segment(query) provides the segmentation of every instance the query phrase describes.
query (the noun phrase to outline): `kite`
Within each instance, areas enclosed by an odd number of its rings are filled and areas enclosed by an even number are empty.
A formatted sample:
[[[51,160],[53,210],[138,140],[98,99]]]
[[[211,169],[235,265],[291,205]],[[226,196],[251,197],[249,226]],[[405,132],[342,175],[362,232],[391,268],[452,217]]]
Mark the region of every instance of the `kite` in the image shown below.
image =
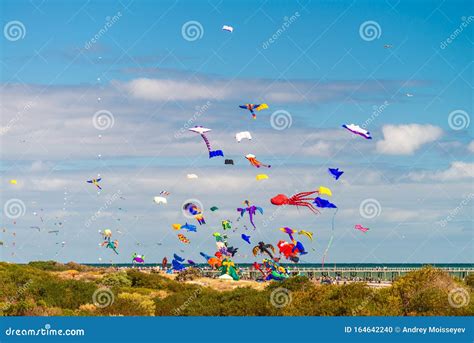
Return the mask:
[[[236,140],[240,143],[243,138],[251,140],[252,138],[251,133],[247,131],[242,131],[244,132],[240,132],[235,135]]]
[[[214,206],[209,209],[213,212],[219,209],[218,207]]]
[[[185,269],[185,266],[181,263],[184,262],[184,259],[181,258],[181,260],[175,258],[177,257],[180,257],[175,254],[175,257],[172,261],[172,269],[179,271]]]
[[[337,208],[337,206],[336,205],[332,203],[327,200],[320,198],[321,197],[316,197],[313,203],[316,204],[317,207],[322,208]]]
[[[168,261],[166,257],[165,256],[162,260],[162,267],[163,269],[166,268]]]
[[[254,119],[256,119],[256,115],[254,111],[254,110],[259,111],[264,109],[268,109],[268,105],[264,103],[262,104],[247,104],[238,106],[240,107],[240,108],[249,110],[251,112],[253,120]]]
[[[41,231],[41,228],[38,226],[30,226],[31,229],[38,229],[36,230]]]
[[[406,96],[409,97],[413,97],[414,95],[410,93],[406,93]]]
[[[158,204],[167,204],[167,199],[165,197],[157,196],[155,197],[154,198],[154,202]]]
[[[177,224],[172,224],[173,229],[176,230],[184,229],[188,231],[189,232],[197,232],[197,229],[195,225],[193,225],[186,223],[185,225]]]
[[[368,229],[370,228],[363,227],[362,225],[358,224],[353,227],[357,230],[361,231],[361,232],[365,233],[370,230]]]
[[[295,242],[294,237],[293,239],[293,234],[297,233],[297,230],[294,230],[288,227],[284,227],[280,228],[280,230],[281,231],[288,234],[290,238],[291,241],[294,242]]]
[[[244,234],[241,234],[241,238],[249,244],[251,244],[250,239],[252,237]]]
[[[295,244],[280,240],[277,244],[280,254],[284,255],[286,259],[290,260],[295,263],[299,262],[299,258],[297,255],[300,251],[297,249]]]
[[[202,214],[201,208],[200,210],[199,207],[193,203],[186,203],[185,205],[184,203],[183,210],[184,210],[190,214],[194,216],[194,217],[198,222],[201,225],[206,223]]]
[[[386,44],[385,46],[384,44],[384,48],[387,49],[391,48],[394,46],[390,44]]]
[[[161,190],[160,195],[165,196],[171,195],[170,194],[170,192],[166,191],[162,191]]]
[[[11,181],[10,179],[10,184],[12,184],[16,185],[17,184],[17,180],[13,179]]]
[[[98,179],[92,179],[85,182],[93,184],[100,190],[102,189],[99,184],[99,183],[101,180],[101,178],[96,178]]]
[[[132,256],[132,264],[136,264],[135,263],[139,264],[143,264],[145,263],[144,259],[144,255],[139,255],[136,253],[135,252]]]
[[[231,229],[232,228],[231,226],[231,222],[228,220],[224,220],[221,222],[223,230]]]
[[[178,234],[178,239],[185,244],[189,244],[190,242],[188,238],[181,234]]]
[[[258,168],[262,167],[261,166],[269,168],[272,166],[270,165],[266,165],[257,160],[255,155],[251,154],[247,154],[245,157],[250,163],[252,165]]]
[[[329,173],[333,176],[335,180],[338,180],[340,176],[344,173],[343,171],[339,171],[339,168],[328,168]]]
[[[197,264],[192,260],[187,259],[189,260],[187,260],[188,264],[189,264],[193,266]]]
[[[118,242],[117,240],[113,241],[111,241],[111,237],[105,237],[104,235],[105,239],[101,244],[101,246],[106,246],[104,247],[112,249],[118,256],[118,253],[116,249],[118,248]]]
[[[320,186],[318,192],[317,190],[318,194],[325,194],[329,196],[332,196],[332,193],[330,189],[322,186]]]
[[[268,175],[264,174],[259,174],[256,176],[256,180],[261,180],[268,179]]]
[[[223,164],[228,165],[234,165],[234,161],[231,159],[225,159],[225,163]]]
[[[341,126],[353,133],[361,136],[365,138],[366,139],[372,139],[370,132],[367,131],[363,129],[359,126],[354,124],[345,124]]]
[[[184,262],[185,259],[176,254],[173,255],[174,259],[175,259],[180,262]]]
[[[190,179],[196,179],[199,177],[195,174],[187,174],[187,178]]]
[[[313,239],[313,233],[308,231],[302,230],[301,230],[297,233],[300,235],[305,235],[307,237],[312,241]]]
[[[243,203],[248,207],[244,208],[237,208],[237,211],[240,212],[240,216],[243,217],[244,213],[247,212],[249,213],[249,218],[250,222],[255,229],[256,227],[253,221],[253,217],[256,213],[256,211],[259,211],[261,215],[262,213],[263,215],[263,209],[260,207],[254,205],[250,206],[250,202],[247,200],[246,199]]]
[[[223,24],[222,30],[227,31],[232,33],[234,29],[233,28],[232,26],[224,25]]]
[[[290,205],[299,206],[303,206],[308,208],[314,213],[316,214],[320,212],[308,201],[313,201],[316,199],[309,196],[320,192],[316,191],[312,191],[310,192],[306,192],[298,193],[294,195],[289,198],[283,194],[279,194],[271,199],[270,202],[274,205],[279,206]]]
[[[209,141],[206,136],[205,133],[206,133],[212,130],[201,126],[196,126],[187,130],[200,134],[203,139],[204,140],[209,152],[209,158],[211,158],[219,156],[224,156],[222,150],[211,150],[211,147]]]
[[[257,246],[255,246],[252,250],[253,255],[256,256],[260,253],[262,254],[266,253],[269,257],[273,259],[273,254],[275,254],[275,250],[273,246],[270,244],[265,244],[263,241],[259,242]]]

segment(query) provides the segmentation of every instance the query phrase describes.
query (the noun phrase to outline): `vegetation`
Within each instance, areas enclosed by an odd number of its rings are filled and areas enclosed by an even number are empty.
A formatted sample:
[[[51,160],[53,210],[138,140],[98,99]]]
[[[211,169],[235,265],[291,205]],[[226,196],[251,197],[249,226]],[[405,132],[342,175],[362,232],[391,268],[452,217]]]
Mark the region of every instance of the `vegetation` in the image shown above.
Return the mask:
[[[107,316],[111,315],[142,316],[296,316],[473,316],[474,306],[472,301],[474,280],[472,274],[463,282],[454,279],[441,270],[429,267],[408,274],[400,278],[390,287],[379,289],[371,288],[362,283],[354,283],[343,285],[318,285],[303,277],[293,277],[282,282],[272,282],[260,290],[249,287],[239,287],[232,290],[221,291],[193,282],[201,276],[198,270],[191,269],[178,275],[175,280],[153,273],[131,270],[118,272],[111,269],[89,267],[71,263],[65,264],[50,261],[46,262],[34,262],[24,265],[0,263],[0,315],[15,316]],[[104,299],[99,298],[101,292],[107,293]]]

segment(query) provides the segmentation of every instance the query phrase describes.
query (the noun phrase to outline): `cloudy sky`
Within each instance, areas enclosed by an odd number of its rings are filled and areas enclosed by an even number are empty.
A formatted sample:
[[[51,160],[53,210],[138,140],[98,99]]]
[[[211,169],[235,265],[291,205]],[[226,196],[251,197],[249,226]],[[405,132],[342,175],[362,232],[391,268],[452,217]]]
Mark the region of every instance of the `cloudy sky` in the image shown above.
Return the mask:
[[[66,4],[55,1],[10,1],[1,1],[1,89],[1,239],[0,253],[3,260],[18,262],[49,259],[84,262],[129,262],[132,253],[145,254],[147,262],[156,262],[173,253],[201,262],[199,251],[211,254],[216,250],[212,233],[220,230],[221,221],[228,218],[238,230],[229,232],[230,245],[239,247],[238,262],[252,262],[251,247],[240,238],[241,232],[250,235],[253,243],[263,241],[275,244],[286,237],[277,229],[285,226],[314,232],[313,243],[300,236],[309,252],[302,261],[320,263],[330,239],[334,237],[326,258],[329,263],[354,262],[473,262],[474,141],[471,120],[473,80],[472,52],[474,19],[470,1],[431,2],[423,1],[378,2],[352,1],[325,2],[213,1],[76,1]],[[339,210],[327,209],[315,216],[306,208],[272,206],[272,196],[314,190],[321,186],[330,187]],[[195,221],[184,217],[180,207],[189,198],[202,202],[207,225],[199,226],[197,233],[185,233],[191,245],[180,244],[170,224]],[[208,136],[213,149],[222,149],[235,166],[225,165],[223,157],[209,159],[204,141],[186,128],[199,124],[212,129]],[[245,217],[238,222],[236,209],[246,200],[265,209],[256,219],[257,230],[253,230]],[[100,246],[99,230],[111,229],[119,244],[119,256]],[[368,141],[341,128],[342,124],[356,123],[370,131],[373,139]],[[266,102],[270,108],[257,113],[257,120],[237,105]],[[272,167],[263,171],[252,167],[244,157],[249,152]],[[152,198],[164,190],[171,192],[167,205],[155,205]],[[327,167],[339,167],[345,173],[337,182],[327,173]],[[254,139],[235,142],[236,132],[249,131]],[[101,175],[102,192],[84,181]],[[371,228],[365,234],[354,229],[355,223]],[[256,182],[256,174],[267,173],[270,179]],[[232,33],[221,30],[223,24],[235,27]],[[186,179],[193,172],[199,179]]]

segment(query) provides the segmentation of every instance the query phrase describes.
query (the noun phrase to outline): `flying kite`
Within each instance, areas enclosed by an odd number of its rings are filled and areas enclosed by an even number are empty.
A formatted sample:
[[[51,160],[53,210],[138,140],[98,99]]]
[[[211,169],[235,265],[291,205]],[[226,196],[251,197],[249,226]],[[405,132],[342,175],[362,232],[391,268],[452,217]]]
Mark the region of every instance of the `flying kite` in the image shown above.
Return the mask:
[[[101,178],[96,178],[98,179],[92,179],[85,182],[93,184],[100,190],[102,189],[99,184],[99,183],[101,180]]]
[[[201,225],[206,223],[202,214],[202,210],[196,205],[193,203],[187,203],[183,205],[183,210],[194,216],[194,217],[198,222]]]
[[[219,209],[218,207],[214,206],[209,209],[213,212]]]
[[[251,244],[250,239],[252,237],[244,234],[241,234],[241,238],[249,244]]]
[[[292,229],[288,227],[284,227],[280,228],[280,230],[281,231],[288,234],[290,238],[291,241],[294,242],[295,242],[294,237],[293,239],[293,234],[297,233],[297,230]]]
[[[155,197],[154,198],[154,202],[158,204],[167,204],[167,199],[165,197],[157,196]]]
[[[190,179],[196,179],[199,177],[195,174],[187,174],[187,178]]]
[[[332,203],[327,200],[320,198],[321,197],[316,197],[313,203],[316,204],[317,207],[322,208],[337,208],[337,206],[336,205]]]
[[[243,217],[244,213],[247,212],[249,213],[249,218],[250,222],[255,229],[256,227],[253,221],[253,217],[256,213],[258,211],[261,213],[259,214],[263,214],[263,209],[260,207],[254,205],[250,206],[250,202],[247,200],[246,199],[243,203],[248,207],[242,208],[237,208],[237,210],[240,214],[241,217]]]
[[[106,246],[104,247],[112,249],[118,256],[118,253],[116,249],[118,248],[118,242],[117,240],[113,241],[111,241],[111,237],[105,237],[104,235],[105,239],[101,244],[101,246]]]
[[[275,254],[275,250],[273,246],[270,244],[265,244],[263,241],[259,242],[257,246],[255,246],[252,250],[253,255],[256,256],[260,253],[261,254],[262,254],[266,253],[269,257],[273,259],[273,254]]]
[[[171,195],[170,194],[170,192],[166,191],[162,191],[161,190],[160,195],[165,196]]]
[[[232,33],[234,29],[233,28],[232,26],[224,25],[223,24],[222,30],[227,31]]]
[[[178,239],[182,242],[186,244],[189,244],[190,242],[188,238],[181,234],[178,234]]]
[[[372,139],[370,133],[359,126],[354,124],[343,124],[342,127],[353,133],[361,136],[365,138],[366,139]]]
[[[255,155],[251,154],[247,154],[245,157],[250,163],[252,165],[258,168],[262,167],[261,166],[269,168],[271,167],[270,165],[266,165],[257,160]]]
[[[310,201],[314,201],[316,199],[310,195],[320,192],[316,191],[309,192],[304,192],[298,193],[294,195],[289,198],[283,194],[279,194],[271,199],[270,201],[273,205],[280,206],[288,205],[299,206],[303,206],[309,208],[313,213],[318,214],[319,212]]]
[[[173,229],[176,230],[184,229],[188,231],[189,232],[197,232],[197,229],[195,225],[192,225],[187,223],[183,225],[179,224],[172,224]]]
[[[135,252],[132,256],[132,264],[136,264],[135,263],[139,264],[143,264],[145,263],[144,259],[144,255],[139,255],[136,253]]]
[[[308,231],[302,230],[301,230],[297,233],[300,235],[305,235],[307,237],[312,241],[313,239],[313,233]]]
[[[166,268],[168,261],[166,257],[165,256],[162,260],[162,267],[163,269]]]
[[[354,228],[357,230],[361,231],[361,232],[365,233],[370,230],[368,229],[370,228],[363,227],[362,225],[358,224],[356,224]]]
[[[262,104],[247,104],[238,106],[240,107],[240,108],[249,110],[251,112],[253,120],[254,119],[256,119],[256,115],[254,111],[254,110],[259,111],[264,109],[268,109],[268,105],[264,103]]]
[[[223,164],[228,165],[234,165],[234,161],[231,159],[225,159],[225,163]]]
[[[189,131],[196,132],[194,133],[200,134],[203,139],[204,140],[209,152],[209,158],[211,158],[219,156],[224,156],[222,150],[211,150],[211,147],[209,141],[205,135],[206,133],[211,131],[211,129],[205,128],[201,126],[195,126],[194,128],[190,128]]]
[[[221,222],[223,230],[231,229],[232,228],[231,226],[231,222],[228,220],[224,220]]]
[[[299,262],[298,252],[299,253],[301,253],[299,249],[297,248],[297,244],[300,244],[301,248],[302,246],[300,242],[295,243],[291,243],[281,240],[277,243],[277,244],[280,254],[282,254],[288,259],[295,263]],[[303,250],[304,252],[304,247]]]
[[[243,138],[250,140],[252,139],[250,132],[246,131],[242,131],[244,132],[240,132],[235,135],[236,140],[240,143]]]
[[[339,168],[328,168],[329,173],[333,176],[335,180],[338,180],[343,173],[344,173],[343,171],[339,171]]]
[[[264,174],[259,174],[256,176],[256,180],[261,180],[268,179],[268,175]]]
[[[17,180],[13,179],[11,181],[10,179],[10,184],[12,184],[16,185],[17,184]]]

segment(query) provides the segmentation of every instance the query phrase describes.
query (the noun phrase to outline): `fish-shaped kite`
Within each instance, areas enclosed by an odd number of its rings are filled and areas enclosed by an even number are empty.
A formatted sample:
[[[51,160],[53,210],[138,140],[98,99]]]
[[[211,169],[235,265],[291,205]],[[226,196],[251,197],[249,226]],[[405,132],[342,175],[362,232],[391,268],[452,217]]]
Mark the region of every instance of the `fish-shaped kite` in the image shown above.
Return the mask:
[[[210,143],[205,134],[211,131],[211,129],[205,128],[201,126],[196,126],[194,127],[189,129],[189,130],[198,134],[202,137],[205,142],[206,145],[209,153],[209,158],[218,157],[216,156],[221,156],[223,157],[224,155],[222,150],[211,150],[211,148]]]
[[[333,176],[335,180],[338,180],[340,177],[344,172],[339,170],[339,168],[328,168],[329,173]]]
[[[178,224],[172,224],[173,229],[175,230],[179,230],[183,229],[188,231],[189,232],[197,232],[197,230],[196,226],[191,224],[185,223],[184,225]]]
[[[181,234],[178,234],[178,239],[182,242],[186,244],[189,244],[190,243],[189,239],[185,236]]]
[[[365,233],[370,230],[368,229],[370,228],[363,227],[362,225],[358,224],[356,224],[354,228],[357,230],[358,230]]]
[[[249,244],[251,244],[250,239],[252,237],[244,234],[241,234],[241,238]]]
[[[372,139],[370,133],[359,126],[354,124],[343,124],[342,127],[353,133],[361,136],[365,138],[366,139]]]
[[[255,155],[251,154],[247,154],[245,157],[250,163],[252,165],[258,168],[263,167],[261,166],[269,168],[272,166],[264,164],[257,160]]]
[[[337,206],[336,205],[332,203],[327,200],[320,198],[321,197],[316,197],[313,203],[318,207],[321,208],[337,208]]]

